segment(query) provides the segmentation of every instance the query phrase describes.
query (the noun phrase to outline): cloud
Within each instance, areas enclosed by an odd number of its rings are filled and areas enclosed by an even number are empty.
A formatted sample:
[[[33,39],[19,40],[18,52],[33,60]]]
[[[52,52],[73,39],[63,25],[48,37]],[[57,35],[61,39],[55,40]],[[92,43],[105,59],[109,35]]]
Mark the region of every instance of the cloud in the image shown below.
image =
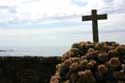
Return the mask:
[[[72,41],[73,38],[73,40],[78,39],[79,41],[82,36],[80,38],[80,34],[77,32],[82,31],[84,32],[82,33],[87,32],[82,29],[81,31],[81,28],[83,27],[78,28],[72,27],[68,28],[68,27],[65,28],[48,28],[40,29],[42,28],[37,29],[33,28],[31,29],[25,28],[27,29],[11,29],[13,28],[9,29],[0,29],[0,41],[1,41],[0,45],[3,44],[2,46],[5,45],[6,47],[5,43],[7,43],[9,47],[10,46],[18,46],[16,45],[21,46],[19,45],[26,46],[58,46],[63,45],[67,42],[71,42]],[[69,40],[70,38],[71,40]],[[65,41],[66,40],[68,41]]]
[[[9,5],[10,3],[12,7],[13,5],[14,6],[17,12],[13,15],[14,16],[12,21],[16,22],[20,21],[18,22],[27,21],[34,21],[36,19],[40,20],[47,19],[53,17],[55,18],[56,16],[59,20],[60,16],[62,18],[65,16],[73,15],[77,15],[79,14],[81,10],[83,10],[82,12],[84,11],[82,7],[79,7],[74,4],[71,3],[75,1],[73,1],[69,0],[50,0],[52,1],[48,0],[29,0],[25,1],[19,0],[19,2],[18,2],[15,0],[13,2],[13,3],[9,0],[1,2],[5,5],[11,6]],[[74,2],[77,3],[79,2],[80,4],[80,1],[76,1]],[[10,22],[10,20],[8,19],[9,21],[7,22]],[[11,16],[7,16],[10,17],[11,17]],[[4,5],[3,7],[5,7]]]
[[[11,7],[7,6],[0,6],[0,9],[9,9]]]
[[[59,27],[51,28],[24,28],[16,29],[18,28],[14,29],[10,28],[8,29],[2,28],[4,29],[0,28],[0,42],[1,40],[0,46],[14,47],[19,46],[26,47],[35,46],[33,47],[37,46],[40,47],[47,46],[45,47],[50,46],[69,46],[74,42],[78,42],[83,40],[86,41],[92,41],[92,32],[91,34],[92,30],[90,25],[86,27],[82,26],[75,27],[74,25],[74,27],[70,27],[58,28]],[[112,40],[113,41],[119,41],[120,43],[124,41],[125,39],[121,39],[121,36],[125,34],[125,32],[124,34],[125,29],[120,28],[122,29],[115,30],[111,29],[107,30],[107,28],[103,27],[103,29],[100,29],[102,27],[100,26],[99,28],[100,38],[101,41]]]
[[[72,3],[77,5],[80,6],[85,7],[83,6],[87,5],[87,2],[85,0],[81,1],[83,0],[72,0]]]
[[[0,13],[1,11],[0,19],[0,23],[5,23],[9,24],[16,23],[35,23],[54,23],[56,22],[69,20],[70,21],[69,19],[74,19],[74,20],[79,18],[80,20],[82,15],[91,14],[90,11],[94,8],[99,10],[99,12],[104,13],[112,14],[113,13],[125,13],[124,8],[124,0],[110,0],[112,1],[104,0],[50,0],[17,0],[1,0],[0,3]],[[76,22],[78,21],[77,19]]]
[[[2,13],[6,11],[8,13],[16,13],[16,11],[15,7],[4,5],[5,6],[0,6],[0,12],[2,12]]]

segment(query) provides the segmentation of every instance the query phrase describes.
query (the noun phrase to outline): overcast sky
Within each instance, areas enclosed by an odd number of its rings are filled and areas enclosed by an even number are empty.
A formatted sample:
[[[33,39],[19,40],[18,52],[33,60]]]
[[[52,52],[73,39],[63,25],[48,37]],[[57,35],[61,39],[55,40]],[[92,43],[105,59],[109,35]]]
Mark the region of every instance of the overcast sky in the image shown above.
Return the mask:
[[[96,9],[98,10],[98,14],[102,14],[106,13],[108,14],[108,18],[107,20],[99,21],[99,31],[100,41],[115,41],[119,43],[125,43],[125,37],[124,39],[125,33],[125,0],[0,0],[0,46],[3,47],[17,47],[15,46],[22,47],[26,47],[24,46],[31,47],[35,47],[56,46],[54,47],[62,46],[66,47],[70,46],[73,42],[88,41],[92,41],[92,27],[91,21],[89,22],[82,22],[82,18],[81,17],[85,15],[90,15],[92,9]]]

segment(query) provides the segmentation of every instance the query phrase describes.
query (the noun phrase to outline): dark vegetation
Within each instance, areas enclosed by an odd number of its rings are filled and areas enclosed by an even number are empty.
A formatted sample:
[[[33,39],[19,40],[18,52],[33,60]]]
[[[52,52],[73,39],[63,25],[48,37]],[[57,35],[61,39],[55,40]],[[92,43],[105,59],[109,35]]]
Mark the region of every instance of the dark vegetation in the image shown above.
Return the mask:
[[[28,57],[0,57],[0,83],[49,83],[49,80],[52,74],[54,74],[55,70],[55,66],[60,62],[60,57],[30,57],[26,56]]]
[[[61,63],[56,65],[56,73],[51,77],[50,82],[51,83],[125,83],[125,45],[121,45],[115,42],[103,42],[99,43],[85,42],[81,42],[79,43],[75,43],[73,44],[71,49],[65,53],[64,54],[61,60],[63,61]]]

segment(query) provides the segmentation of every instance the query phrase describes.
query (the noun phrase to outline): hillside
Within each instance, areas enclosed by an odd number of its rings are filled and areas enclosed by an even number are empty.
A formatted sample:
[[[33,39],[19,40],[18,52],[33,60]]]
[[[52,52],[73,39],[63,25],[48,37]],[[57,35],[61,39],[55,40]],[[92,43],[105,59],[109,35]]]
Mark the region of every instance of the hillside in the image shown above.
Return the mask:
[[[55,66],[60,62],[60,57],[30,57],[26,56],[28,57],[0,57],[0,83],[49,83],[49,80],[52,74],[54,74],[55,70]]]

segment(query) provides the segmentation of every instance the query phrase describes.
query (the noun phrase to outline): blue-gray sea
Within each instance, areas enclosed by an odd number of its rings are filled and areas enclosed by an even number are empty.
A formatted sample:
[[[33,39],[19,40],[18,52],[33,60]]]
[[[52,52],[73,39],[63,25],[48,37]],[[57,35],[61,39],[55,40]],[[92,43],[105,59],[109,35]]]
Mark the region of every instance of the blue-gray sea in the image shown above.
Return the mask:
[[[64,53],[65,52],[70,48],[66,47],[45,47],[47,48],[43,47],[45,48],[32,48],[34,49],[28,48],[12,48],[8,49],[10,48],[5,49],[1,49],[0,52],[0,56],[42,56],[46,57],[53,56],[62,56]]]

